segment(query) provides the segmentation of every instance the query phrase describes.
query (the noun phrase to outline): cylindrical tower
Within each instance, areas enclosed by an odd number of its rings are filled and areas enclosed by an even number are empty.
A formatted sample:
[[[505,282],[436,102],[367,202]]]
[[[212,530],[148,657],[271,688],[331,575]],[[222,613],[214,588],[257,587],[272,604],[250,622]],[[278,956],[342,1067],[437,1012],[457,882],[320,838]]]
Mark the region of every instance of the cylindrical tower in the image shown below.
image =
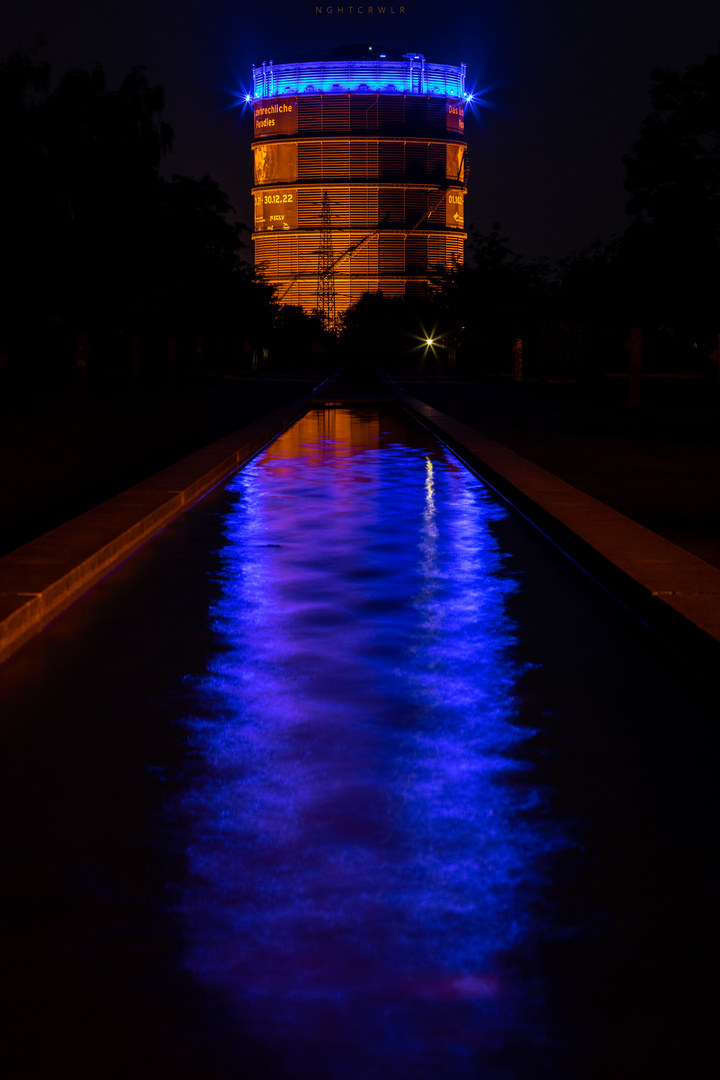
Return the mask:
[[[276,63],[264,59],[254,66],[254,239],[256,263],[264,265],[268,281],[277,287],[277,299],[314,311],[318,302],[319,254],[327,265],[327,231],[323,232],[323,200],[326,192],[330,203],[336,311],[339,315],[365,292],[381,290],[388,296],[402,296],[425,291],[433,266],[449,267],[463,259],[464,226],[463,211],[468,158],[464,139],[465,67],[426,63],[424,56],[359,45],[334,51],[328,59]]]

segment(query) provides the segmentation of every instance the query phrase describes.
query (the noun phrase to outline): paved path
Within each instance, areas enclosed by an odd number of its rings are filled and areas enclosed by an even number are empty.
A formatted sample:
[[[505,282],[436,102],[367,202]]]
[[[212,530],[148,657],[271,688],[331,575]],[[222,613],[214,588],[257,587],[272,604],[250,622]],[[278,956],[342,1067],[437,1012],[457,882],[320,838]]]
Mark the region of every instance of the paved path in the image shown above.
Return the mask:
[[[530,461],[716,567],[720,567],[720,422],[714,408],[646,407],[633,414],[629,409],[554,399],[549,392],[533,385],[489,384],[460,378],[392,375],[408,393],[503,444]]]
[[[69,409],[15,412],[0,411],[0,556],[39,536],[142,481],[179,460],[312,390],[325,376],[319,372],[293,375],[259,375],[240,379],[220,380],[170,395],[153,395],[117,403],[92,404],[80,414]]]
[[[301,416],[314,397],[308,393],[264,415],[146,479],[78,515],[0,558],[0,661],[7,658],[73,602],[217,484],[243,464],[288,425]],[[96,432],[97,448],[107,454],[112,445]],[[131,428],[134,451],[144,444],[139,434]],[[57,485],[62,492],[62,476],[58,474]],[[87,468],[81,475],[85,480],[90,473]]]

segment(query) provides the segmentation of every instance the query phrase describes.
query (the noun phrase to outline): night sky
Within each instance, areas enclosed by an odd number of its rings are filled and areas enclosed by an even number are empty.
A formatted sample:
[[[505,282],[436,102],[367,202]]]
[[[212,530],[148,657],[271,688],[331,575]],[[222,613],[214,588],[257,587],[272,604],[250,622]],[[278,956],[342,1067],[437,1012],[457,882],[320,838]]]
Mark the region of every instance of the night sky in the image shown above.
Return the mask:
[[[36,55],[51,62],[55,81],[66,69],[98,61],[104,66],[113,89],[133,64],[146,65],[150,79],[166,88],[165,118],[175,129],[175,147],[164,171],[211,176],[227,191],[241,221],[251,221],[250,111],[232,107],[234,91],[250,87],[252,60],[261,55],[277,60],[294,53],[354,42],[365,42],[423,52],[429,61],[467,64],[469,88],[482,92],[493,108],[479,109],[467,125],[471,169],[466,220],[485,230],[498,219],[516,250],[527,256],[559,257],[598,238],[607,239],[625,226],[622,154],[627,153],[649,108],[649,72],[656,67],[686,68],[720,47],[720,5],[714,0],[501,0],[490,2],[407,0],[404,13],[378,15],[338,13],[316,15],[313,0],[268,0],[264,3],[220,0],[12,0],[0,10],[0,55],[31,46],[39,32],[47,43]]]

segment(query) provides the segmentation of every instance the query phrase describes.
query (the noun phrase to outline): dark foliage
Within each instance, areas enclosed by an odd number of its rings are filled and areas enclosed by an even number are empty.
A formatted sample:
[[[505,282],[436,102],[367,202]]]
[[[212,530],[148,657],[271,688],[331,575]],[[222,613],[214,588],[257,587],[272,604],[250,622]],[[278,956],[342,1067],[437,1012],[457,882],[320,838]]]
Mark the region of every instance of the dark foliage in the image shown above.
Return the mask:
[[[305,359],[311,353],[330,346],[332,342],[327,340],[321,315],[315,311],[308,315],[300,305],[286,304],[281,306],[274,320],[271,342],[274,353],[287,363],[295,357]]]
[[[232,206],[211,177],[161,176],[159,167],[172,145],[172,129],[162,119],[164,90],[150,83],[143,68],[133,68],[116,91],[107,88],[103,71],[97,64],[69,73],[51,90],[49,65],[16,53],[0,63],[0,120],[2,124],[4,168],[0,171],[0,241],[7,273],[0,312],[0,347],[14,378],[52,390],[72,385],[78,331],[88,335],[88,375],[91,389],[110,386],[112,372],[126,370],[126,382],[133,379],[141,356],[143,370],[167,367],[168,340],[176,340],[179,370],[196,372],[204,365],[243,366],[276,339],[285,340],[287,316],[275,332],[278,306],[260,271],[243,260],[242,227],[231,220]],[[295,320],[298,337],[316,332],[314,321],[304,316]]]
[[[375,293],[366,293],[343,316],[340,343],[343,352],[355,368],[393,365],[404,360],[414,367],[439,367],[449,345],[449,325],[436,296],[409,296],[405,298],[388,296],[379,291]],[[432,347],[427,346],[428,338],[434,342]]]
[[[525,327],[536,321],[549,296],[550,269],[544,260],[528,261],[513,251],[499,223],[495,222],[488,234],[470,226],[470,245],[474,264],[455,265],[449,272],[438,268],[434,282],[434,303],[437,326],[450,359],[460,354],[466,364],[481,374],[510,370],[513,362],[512,346]]]
[[[712,322],[720,284],[720,51],[682,73],[658,70],[652,73],[652,111],[645,120],[631,153],[626,158],[626,187],[631,197],[627,208],[634,218],[623,239],[621,255],[626,284],[632,293],[638,319],[646,323],[671,322],[679,326],[702,325]]]
[[[643,122],[640,134],[625,162],[627,172],[626,187],[631,196],[628,206],[629,213],[642,215],[657,223],[668,223],[680,220],[694,224],[710,234],[716,242],[720,240],[720,52],[709,56],[701,63],[681,73],[658,69],[651,74],[653,110]]]
[[[210,177],[160,176],[160,166],[172,143],[172,131],[162,119],[163,90],[151,84],[142,68],[133,68],[117,90],[109,90],[99,65],[69,73],[51,90],[49,65],[18,53],[0,63],[0,105],[4,166],[0,173],[0,235],[6,272],[0,316],[0,363],[50,387],[73,379],[78,330],[90,334],[90,383],[100,387],[106,372],[124,370],[131,381],[140,356],[154,353],[158,370],[167,365],[168,339],[176,341],[178,370],[250,366],[253,356],[305,357],[331,345],[314,316],[277,304],[260,270],[243,260],[242,226],[234,222],[227,197]],[[604,370],[627,367],[624,345],[631,326],[644,327],[644,353],[659,369],[704,370],[717,343],[720,268],[720,52],[683,73],[663,71],[652,73],[652,108],[626,161],[631,223],[622,237],[575,252],[551,270],[544,260],[528,261],[516,253],[496,222],[487,234],[471,227],[469,263],[436,271],[429,296],[401,299],[368,293],[343,317],[342,346],[357,362],[373,364],[404,355],[413,363],[458,364],[479,374],[511,374],[516,339],[523,338],[524,373],[540,377],[591,379]]]
[[[47,65],[36,65],[23,56],[12,56],[0,68],[0,95],[4,120],[10,112],[10,128],[6,143],[8,168],[3,170],[1,207],[3,244],[18,272],[12,278],[4,320],[34,322],[45,317],[84,325],[91,321],[133,322],[143,308],[152,271],[151,254],[158,211],[159,165],[173,138],[170,128],[158,119],[163,106],[163,90],[149,84],[142,68],[134,68],[116,92],[107,91],[103,71],[98,66],[68,73],[51,93]]]

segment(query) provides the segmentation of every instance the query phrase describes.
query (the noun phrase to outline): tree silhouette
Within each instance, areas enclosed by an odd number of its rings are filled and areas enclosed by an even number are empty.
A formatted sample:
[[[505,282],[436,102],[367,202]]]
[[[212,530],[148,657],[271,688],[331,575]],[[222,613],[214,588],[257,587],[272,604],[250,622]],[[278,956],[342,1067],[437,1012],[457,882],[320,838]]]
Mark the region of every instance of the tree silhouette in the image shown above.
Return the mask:
[[[116,90],[108,89],[102,68],[95,64],[66,74],[51,90],[49,66],[17,53],[0,62],[0,118],[2,122],[4,167],[0,172],[0,237],[5,265],[10,271],[0,314],[0,347],[15,366],[46,365],[59,353],[63,332],[66,356],[79,329],[99,338],[184,335],[194,351],[196,338],[232,338],[235,355],[246,341],[267,344],[277,312],[272,291],[258,270],[242,261],[241,225],[231,220],[233,210],[225,194],[209,176],[161,178],[160,165],[172,146],[172,130],[162,118],[164,91],[150,82],[143,67],[134,67]],[[95,348],[92,364],[97,365],[99,353]]]
[[[672,319],[688,322],[706,321],[716,308],[720,276],[717,259],[720,254],[720,52],[683,72],[656,70],[651,75],[652,112],[646,117],[630,154],[625,158],[626,186],[630,196],[627,208],[634,218],[623,239],[622,257],[629,278],[638,281],[638,319],[667,322]]]
[[[720,241],[720,53],[708,56],[702,63],[682,72],[653,70],[651,96],[653,110],[643,122],[640,134],[625,162],[626,166],[626,186],[631,196],[628,206],[630,214],[640,214],[656,222],[674,222],[680,219],[703,225]]]
[[[66,74],[54,91],[49,91],[49,67],[16,54],[0,64],[0,112],[3,119],[5,168],[0,172],[0,228],[5,256],[13,269],[3,317],[4,328],[9,324],[21,335],[45,318],[82,324],[90,320],[130,320],[141,305],[147,285],[147,249],[159,207],[159,164],[172,142],[171,128],[159,119],[163,104],[163,89],[149,84],[143,68],[134,68],[116,91],[107,91],[103,70],[97,65]]]

